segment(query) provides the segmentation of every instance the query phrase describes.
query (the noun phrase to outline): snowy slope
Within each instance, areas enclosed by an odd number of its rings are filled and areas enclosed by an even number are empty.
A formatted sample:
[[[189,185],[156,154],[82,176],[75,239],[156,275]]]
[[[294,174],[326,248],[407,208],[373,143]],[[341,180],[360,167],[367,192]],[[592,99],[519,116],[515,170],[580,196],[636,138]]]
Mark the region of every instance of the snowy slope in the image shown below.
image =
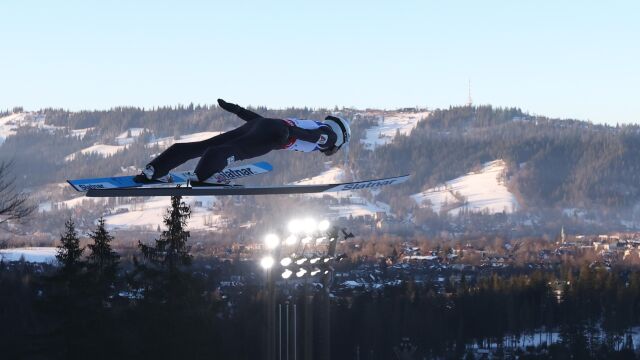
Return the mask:
[[[304,179],[293,183],[297,185],[309,185],[326,184],[337,183],[343,181],[344,177],[344,170],[339,167],[333,167],[314,177]]]
[[[150,142],[148,145],[151,146],[158,145],[161,147],[167,147],[175,143],[179,143],[199,141],[205,140],[211,137],[221,134],[223,132],[201,132],[197,133],[189,134],[180,136],[180,140],[176,140],[172,137],[161,138]]]
[[[164,216],[167,210],[170,206],[169,198],[163,197],[152,197],[140,202],[136,203],[121,205],[109,206],[107,198],[89,198],[80,196],[72,199],[60,202],[43,204],[40,208],[41,212],[51,211],[53,207],[60,209],[73,209],[77,207],[90,206],[101,206],[104,212],[106,224],[109,229],[122,229],[145,228],[155,230],[158,225],[162,226]],[[187,196],[182,199],[191,207],[192,213],[189,223],[189,229],[193,230],[208,229],[212,224],[214,227],[221,217],[212,209],[216,202],[216,198],[211,196]]]
[[[143,128],[131,128],[126,131],[120,134],[116,137],[116,144],[119,145],[126,145],[134,143],[136,139],[144,133],[147,129]],[[131,135],[130,137],[128,136]]]
[[[24,121],[24,113],[17,114],[13,114],[0,118],[0,144],[4,142],[6,138],[10,136],[15,134],[16,130],[21,122]]]
[[[481,171],[471,173],[452,180],[443,185],[411,196],[417,203],[423,206],[429,206],[427,200],[430,202],[434,212],[447,211],[451,214],[456,215],[462,210],[468,210],[474,212],[488,211],[490,213],[497,213],[505,211],[510,213],[518,209],[517,201],[504,184],[504,175],[506,164],[502,159],[483,164]]]
[[[367,149],[373,149],[378,146],[390,143],[398,132],[403,135],[409,135],[416,126],[419,121],[425,118],[429,115],[429,112],[423,111],[421,112],[397,112],[382,114],[380,116],[379,124],[371,128],[367,129],[364,137],[361,141]]]
[[[142,128],[132,128],[127,131],[117,136],[115,140],[118,145],[114,145],[96,144],[90,147],[83,149],[78,152],[69,155],[65,157],[65,161],[73,161],[79,152],[83,154],[94,153],[106,157],[111,156],[126,149],[127,145],[133,143],[137,137],[144,133],[146,129]],[[164,149],[174,143],[191,142],[204,140],[217,135],[222,132],[200,132],[181,136],[179,140],[176,140],[172,137],[168,137],[154,140],[148,143],[148,146],[158,145]],[[131,137],[126,137],[131,131]]]
[[[104,157],[112,156],[118,152],[126,149],[126,145],[114,145],[96,144],[92,146],[84,149],[83,149],[78,152],[69,155],[65,157],[65,161],[70,161],[74,160],[78,153],[87,154],[92,153],[100,155]]]
[[[105,216],[105,221],[109,229],[122,229],[143,228],[155,230],[159,224],[163,228],[163,218],[170,206],[170,202],[168,198],[164,197],[153,197],[143,202],[138,204],[118,206],[114,211],[116,214]],[[208,229],[217,225],[221,221],[221,216],[211,209],[216,200],[214,197],[206,196],[208,197],[184,197],[183,199],[187,204],[191,206],[191,216],[188,223],[188,229],[193,230],[199,230]]]
[[[87,128],[70,130],[71,136],[76,137],[83,138],[86,136],[87,132],[94,129],[94,127],[91,127]]]
[[[330,205],[328,213],[326,214],[329,219],[346,218],[350,216],[357,217],[368,216],[372,216],[379,212],[390,213],[390,206],[381,202],[372,202],[360,197],[358,192],[338,192],[340,193],[322,194],[305,194],[304,197],[320,197],[318,198],[329,197],[339,199],[347,199],[349,200],[338,205]],[[345,175],[345,171],[339,167],[335,166],[330,168],[316,176],[295,182],[293,184],[302,185],[327,184],[342,182],[346,180]]]
[[[23,256],[25,261],[29,262],[42,263],[53,263],[57,260],[55,259],[56,251],[56,247],[28,247],[26,248],[20,248],[6,249],[0,250],[0,259],[4,261],[19,261]]]
[[[16,113],[6,116],[0,118],[0,145],[6,140],[6,138],[15,134],[18,128],[23,127],[33,127],[53,131],[65,128],[45,124],[45,116],[40,114],[25,112],[20,113]]]

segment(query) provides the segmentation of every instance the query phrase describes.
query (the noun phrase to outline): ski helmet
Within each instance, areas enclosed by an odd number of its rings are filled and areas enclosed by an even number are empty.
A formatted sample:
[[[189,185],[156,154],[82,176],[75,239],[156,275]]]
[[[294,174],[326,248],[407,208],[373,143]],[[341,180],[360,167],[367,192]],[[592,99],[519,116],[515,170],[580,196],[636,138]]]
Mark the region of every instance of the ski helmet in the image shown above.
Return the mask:
[[[333,116],[327,116],[324,121],[324,124],[328,125],[333,131],[337,137],[335,145],[335,151],[339,150],[342,146],[350,141],[351,134],[349,122],[345,119],[339,117]]]

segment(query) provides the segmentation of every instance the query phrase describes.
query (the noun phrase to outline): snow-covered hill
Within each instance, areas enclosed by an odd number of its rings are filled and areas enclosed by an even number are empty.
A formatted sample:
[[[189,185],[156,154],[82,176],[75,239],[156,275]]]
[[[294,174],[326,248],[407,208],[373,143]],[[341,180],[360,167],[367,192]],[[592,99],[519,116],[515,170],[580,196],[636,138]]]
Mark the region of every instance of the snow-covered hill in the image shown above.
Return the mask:
[[[416,126],[419,121],[426,118],[430,113],[426,111],[421,111],[419,112],[399,112],[383,113],[379,114],[379,124],[371,128],[367,129],[365,135],[361,141],[367,149],[373,149],[378,146],[390,143],[398,132],[403,135],[409,135]]]
[[[340,193],[322,194],[306,194],[307,197],[329,197],[343,200],[338,204],[329,205],[329,210],[326,216],[331,219],[354,217],[373,216],[377,213],[382,212],[389,214],[391,210],[388,204],[376,201],[372,202],[360,196],[359,192],[338,192]],[[316,176],[298,181],[293,184],[301,185],[328,184],[341,182],[346,180],[345,171],[341,167],[333,166]],[[329,162],[325,165],[328,165],[332,162]]]
[[[126,149],[126,145],[114,145],[97,144],[81,150],[65,157],[65,161],[70,161],[74,160],[78,153],[86,154],[90,154],[91,153],[103,156],[104,157],[112,156],[118,152]]]
[[[207,132],[201,132],[183,135],[177,140],[172,137],[168,137],[156,139],[150,142],[147,146],[152,146],[157,145],[161,147],[167,147],[175,143],[179,143],[200,141],[205,140],[214,136],[218,135],[222,133],[221,131],[217,131],[213,132],[209,131]]]
[[[126,131],[118,135],[115,140],[116,140],[117,145],[126,145],[134,143],[135,140],[144,133],[144,132],[148,130],[144,128],[131,128]]]
[[[155,230],[158,225],[163,225],[163,218],[171,204],[167,197],[155,197],[140,199],[140,201],[122,205],[109,206],[107,200],[103,198],[88,198],[81,196],[52,205],[58,209],[71,209],[84,206],[97,206],[102,207],[107,228],[112,229],[140,229]],[[182,199],[191,207],[192,213],[189,222],[189,230],[201,230],[208,229],[221,225],[222,217],[213,208],[217,201],[216,197],[208,196],[189,196]],[[51,207],[43,207],[40,211],[51,211]]]
[[[45,124],[45,115],[41,115],[36,113],[26,112],[9,114],[8,116],[0,117],[0,145],[6,140],[6,138],[15,134],[18,128],[23,127],[34,127],[53,131],[58,129],[62,129],[64,128]]]
[[[449,181],[442,185],[411,196],[417,203],[423,206],[431,206],[434,212],[447,211],[451,214],[456,215],[463,210],[475,212],[487,211],[493,213],[505,212],[510,213],[518,210],[518,204],[513,194],[509,192],[504,182],[504,174],[507,166],[503,160],[496,160],[484,164],[481,170],[477,172],[471,172],[465,175]]]
[[[55,263],[56,259],[55,257],[57,249],[54,247],[28,247],[24,248],[4,249],[0,250],[0,260],[9,262],[12,261],[19,261],[23,259],[28,262],[41,263]]]
[[[117,136],[114,140],[117,145],[100,144],[98,143],[71,154],[65,157],[65,161],[73,161],[78,153],[86,154],[93,153],[105,157],[111,156],[119,152],[124,150],[147,130],[143,128],[132,128]],[[167,137],[153,140],[146,144],[150,146],[158,145],[162,148],[166,148],[175,143],[191,142],[196,141],[201,141],[220,134],[222,132],[200,132],[196,133],[184,135],[177,140],[172,137]],[[87,129],[82,129],[86,132]]]
[[[143,228],[155,230],[159,224],[163,228],[163,219],[170,205],[168,198],[164,197],[154,197],[142,202],[135,204],[119,206],[112,210],[112,214],[105,217],[105,221],[109,229],[122,229]],[[191,208],[191,216],[189,220],[188,226],[190,230],[204,230],[214,228],[221,225],[222,217],[219,212],[212,209],[216,201],[215,197],[207,196],[197,196],[195,197],[184,197],[183,199]]]
[[[343,169],[339,167],[332,167],[327,170],[316,176],[309,178],[303,179],[299,181],[294,182],[294,184],[299,185],[305,185],[328,184],[335,183],[343,181],[345,177],[345,174]]]

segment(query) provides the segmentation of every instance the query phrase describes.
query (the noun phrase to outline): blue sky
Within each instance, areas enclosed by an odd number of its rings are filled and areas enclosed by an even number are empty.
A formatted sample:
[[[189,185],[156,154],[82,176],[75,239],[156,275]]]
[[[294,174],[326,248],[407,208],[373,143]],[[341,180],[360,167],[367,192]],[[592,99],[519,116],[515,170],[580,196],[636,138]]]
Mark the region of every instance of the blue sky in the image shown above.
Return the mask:
[[[465,103],[470,78],[474,103],[518,107],[535,114],[612,123],[640,123],[640,39],[640,1],[329,1],[86,1],[15,1],[0,2],[0,110],[19,105],[31,110],[47,107],[78,109],[105,109],[120,105],[151,106],[195,103],[212,104],[218,96],[244,105],[333,107],[338,106],[393,108],[410,106],[443,107]]]

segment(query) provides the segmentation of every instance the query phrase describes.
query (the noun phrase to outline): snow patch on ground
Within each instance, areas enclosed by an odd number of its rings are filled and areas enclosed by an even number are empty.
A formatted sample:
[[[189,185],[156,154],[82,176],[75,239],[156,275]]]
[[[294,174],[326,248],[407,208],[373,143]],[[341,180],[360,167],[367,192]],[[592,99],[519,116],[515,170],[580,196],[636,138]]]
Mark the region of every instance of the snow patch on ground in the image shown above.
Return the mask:
[[[180,140],[175,140],[174,137],[170,137],[160,138],[155,140],[148,143],[148,146],[152,146],[157,145],[160,147],[168,147],[174,143],[180,143],[200,141],[205,140],[212,137],[224,133],[222,132],[214,132],[208,131],[210,132],[202,132],[184,135],[180,136]]]
[[[332,198],[338,200],[339,204],[330,205],[327,215],[328,219],[348,218],[351,216],[356,217],[373,216],[378,212],[384,212],[390,215],[390,209],[389,205],[381,202],[373,202],[358,196],[357,192],[339,192],[335,193],[304,194],[305,197],[324,198]],[[316,176],[294,182],[293,184],[300,185],[330,184],[345,181],[345,172],[341,167],[333,166]]]
[[[108,157],[113,155],[120,151],[126,150],[126,145],[114,145],[96,144],[92,146],[84,149],[83,149],[78,152],[69,155],[65,157],[65,161],[70,161],[74,160],[78,153],[86,154],[94,153],[104,157]]]
[[[413,200],[421,206],[431,206],[435,212],[446,211],[453,215],[457,215],[460,211],[465,210],[476,212],[487,211],[491,213],[499,213],[505,211],[509,213],[516,211],[518,207],[516,199],[509,191],[505,185],[504,176],[506,165],[503,160],[497,160],[483,164],[481,171],[471,172],[466,175],[449,181],[442,185],[411,196]]]
[[[23,127],[33,127],[53,131],[65,128],[51,125],[45,124],[45,115],[28,112],[23,112],[21,113],[14,113],[0,118],[0,144],[2,144],[6,139],[8,137],[16,134],[18,128]]]
[[[106,157],[113,155],[120,151],[124,151],[128,145],[134,142],[136,138],[142,135],[147,130],[143,128],[132,128],[122,133],[115,138],[116,145],[96,144],[90,147],[81,150],[65,157],[65,161],[70,161],[74,160],[78,153],[86,154],[93,153]],[[179,143],[199,141],[221,134],[221,132],[200,132],[181,136],[179,140],[176,140],[172,137],[161,138],[152,141],[147,144],[147,146],[152,146],[157,145],[162,148],[166,148],[174,143]],[[131,137],[126,136],[131,132]]]
[[[139,203],[119,206],[113,210],[114,214],[105,216],[105,221],[108,229],[125,229],[142,228],[154,230],[159,226],[163,228],[163,219],[170,205],[170,201],[165,197],[153,197]],[[222,216],[213,212],[212,208],[216,201],[215,197],[207,196],[192,196],[182,198],[191,208],[191,216],[188,222],[188,230],[199,230],[210,229],[221,223]]]
[[[23,256],[25,261],[37,263],[54,263],[56,260],[55,256],[57,251],[56,247],[27,247],[25,248],[16,248],[0,250],[0,259],[7,262],[14,261],[19,261]]]
[[[131,128],[126,131],[118,135],[115,140],[116,140],[117,145],[128,145],[134,143],[136,139],[142,135],[148,129],[142,128]]]
[[[349,203],[330,206],[329,219],[348,218],[352,216],[355,218],[359,217],[372,216],[372,217],[381,212],[391,216],[390,206],[385,203],[377,201],[372,202],[356,196],[351,196]]]
[[[297,185],[308,185],[327,184],[338,183],[344,180],[345,173],[343,169],[339,167],[333,167],[318,175],[310,178],[303,179],[293,183]]]
[[[87,128],[70,130],[70,133],[72,137],[77,137],[81,139],[85,137],[87,133],[88,132],[94,129],[94,127],[91,127]]]
[[[378,146],[390,143],[398,132],[403,135],[409,135],[416,126],[419,121],[425,118],[429,115],[429,111],[423,111],[419,112],[399,112],[383,114],[380,115],[379,124],[366,130],[364,138],[361,141],[367,149],[373,150]]]
[[[55,209],[73,209],[79,206],[92,206],[96,204],[106,204],[107,202],[106,198],[90,198],[83,196],[79,197],[60,202],[55,203]]]

